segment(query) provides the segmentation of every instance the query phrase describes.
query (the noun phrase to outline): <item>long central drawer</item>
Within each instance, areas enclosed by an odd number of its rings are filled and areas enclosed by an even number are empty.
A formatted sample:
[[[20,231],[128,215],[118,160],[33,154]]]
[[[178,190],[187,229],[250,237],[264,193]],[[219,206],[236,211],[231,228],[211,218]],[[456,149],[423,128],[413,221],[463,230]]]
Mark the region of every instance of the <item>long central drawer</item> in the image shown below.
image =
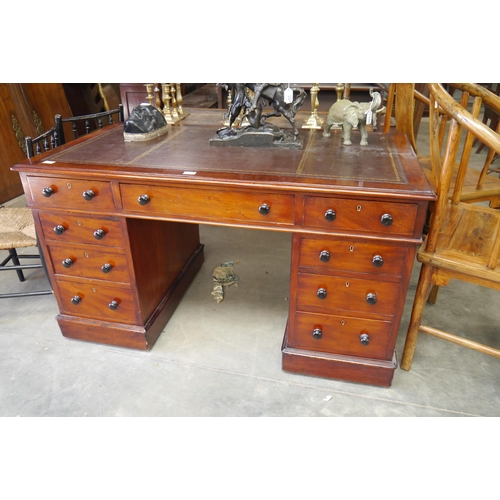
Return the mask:
[[[157,214],[222,221],[255,222],[290,225],[294,224],[294,196],[274,193],[254,193],[179,187],[121,184],[120,189],[124,211],[134,213]]]

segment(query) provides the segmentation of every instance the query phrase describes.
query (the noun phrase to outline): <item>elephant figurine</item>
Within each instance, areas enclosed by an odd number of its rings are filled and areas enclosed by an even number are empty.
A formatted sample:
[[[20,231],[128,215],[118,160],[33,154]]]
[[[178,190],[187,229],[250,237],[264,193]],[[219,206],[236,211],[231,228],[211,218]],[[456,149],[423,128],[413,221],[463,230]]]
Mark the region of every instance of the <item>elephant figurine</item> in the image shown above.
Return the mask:
[[[344,145],[351,145],[351,132],[353,127],[359,127],[361,135],[361,140],[360,145],[364,146],[368,144],[368,135],[366,125],[372,123],[375,128],[377,121],[377,114],[385,110],[385,107],[381,107],[382,101],[381,94],[370,89],[370,95],[373,99],[369,102],[354,102],[344,99],[338,101],[331,106],[324,126],[323,137],[331,137],[330,129],[334,125],[341,126],[343,130],[342,135]]]

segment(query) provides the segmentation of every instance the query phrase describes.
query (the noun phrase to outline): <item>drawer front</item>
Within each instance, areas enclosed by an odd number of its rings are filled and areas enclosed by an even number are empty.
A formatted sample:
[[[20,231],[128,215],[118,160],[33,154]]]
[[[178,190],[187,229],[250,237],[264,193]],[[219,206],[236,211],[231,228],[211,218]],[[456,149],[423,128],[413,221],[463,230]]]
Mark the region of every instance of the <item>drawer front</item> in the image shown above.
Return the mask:
[[[354,200],[335,198],[306,197],[304,203],[304,226],[333,230],[346,230],[367,233],[377,233],[389,235],[412,235],[418,208],[417,204],[398,203]]]
[[[58,280],[57,284],[62,305],[62,312],[74,316],[131,324],[137,324],[134,303],[130,288],[122,288],[104,285],[99,285],[68,281]],[[115,306],[114,302],[116,302],[116,309],[110,308]]]
[[[307,313],[296,313],[293,332],[288,339],[288,345],[295,348],[339,354],[358,356],[369,358],[384,359],[392,356],[392,352],[387,353],[389,336],[392,328],[392,322],[342,316],[331,316]]]
[[[102,280],[111,282],[130,283],[130,279],[128,270],[126,257],[121,253],[109,251],[107,248],[101,248],[93,246],[82,247],[50,245],[49,250],[54,271],[56,274]]]
[[[70,215],[65,213],[50,213],[40,212],[39,216],[44,236],[45,241],[83,243],[102,246],[123,248],[124,247],[121,229],[119,221],[115,219],[93,218]]]
[[[348,311],[357,313],[389,316],[394,314],[399,293],[400,283],[333,276],[300,274],[298,280],[297,310],[330,314],[342,311]]]
[[[114,211],[115,207],[110,183],[103,181],[85,180],[45,177],[36,177],[28,176],[28,183],[35,205],[50,208],[59,208],[91,211]]]
[[[222,221],[234,221],[246,223],[281,224],[286,224],[290,225],[294,223],[294,196],[278,194],[258,194],[242,192],[173,187],[156,187],[145,185],[135,185],[121,184],[120,188],[124,210],[128,212],[158,214]],[[142,201],[143,205],[137,200],[146,194]]]
[[[376,242],[356,241],[350,240],[301,238],[300,245],[299,266],[318,273],[327,274],[337,271],[348,271],[390,276],[401,276],[404,266],[408,248],[406,246],[386,245]]]

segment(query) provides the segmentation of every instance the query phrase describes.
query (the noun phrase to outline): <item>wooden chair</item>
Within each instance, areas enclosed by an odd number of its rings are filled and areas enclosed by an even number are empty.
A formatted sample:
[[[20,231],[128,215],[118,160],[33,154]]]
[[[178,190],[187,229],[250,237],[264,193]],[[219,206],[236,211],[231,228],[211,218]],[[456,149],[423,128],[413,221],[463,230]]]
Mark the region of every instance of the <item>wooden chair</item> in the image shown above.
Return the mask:
[[[34,156],[50,150],[64,143],[63,139],[61,143],[61,138],[57,129],[55,125],[53,127],[45,132],[34,138],[32,138],[29,136],[25,137],[26,153],[28,158],[32,158]]]
[[[87,135],[92,131],[92,127],[101,129],[106,125],[114,124],[114,115],[116,115],[119,122],[124,122],[124,114],[123,105],[120,103],[117,109],[73,117],[63,118],[59,115],[56,115],[55,120],[55,127],[60,144],[64,144],[66,140],[64,130],[64,123],[71,123],[72,129],[73,139],[77,139],[79,135],[78,126],[78,122],[84,122],[85,132]]]
[[[33,219],[30,208],[25,207],[1,207],[0,208],[0,250],[8,250],[8,255],[0,264],[0,271],[16,270],[19,281],[25,282],[24,270],[39,268],[44,268],[45,265],[42,256],[37,254],[18,254],[16,249],[33,247],[37,246],[37,241]],[[0,299],[40,295],[46,295],[54,293],[51,289],[37,291],[29,291],[10,293],[4,293],[0,294]],[[39,259],[39,262],[34,264],[21,264],[20,259]],[[10,261],[13,265],[8,265]]]
[[[421,325],[424,306],[431,285],[447,286],[451,278],[500,290],[500,269],[498,265],[500,249],[500,210],[463,200],[462,196],[472,145],[476,137],[494,151],[500,154],[500,135],[481,122],[476,116],[476,112],[482,101],[481,93],[473,84],[460,85],[464,92],[460,103],[450,96],[441,84],[430,84],[430,150],[432,167],[438,178],[437,193],[438,197],[426,240],[417,254],[417,259],[422,265],[401,364],[401,369],[410,370],[419,331],[495,356],[500,358],[500,350],[452,334],[430,326]],[[440,124],[440,113],[448,118],[447,137],[443,157]],[[477,94],[472,105],[472,112],[467,111],[466,106],[469,98],[468,89]],[[465,139],[461,141],[462,128],[466,131]]]
[[[388,133],[391,127],[390,118],[392,113],[394,113],[396,131],[405,133],[409,140],[430,183],[437,193],[439,178],[439,172],[435,172],[432,167],[429,151],[417,151],[417,135],[419,125],[426,108],[429,109],[429,99],[427,95],[427,84],[390,84],[388,96],[386,118],[384,124],[384,133]],[[482,171],[471,167],[464,172],[465,177],[461,194],[462,201],[474,203],[478,201],[488,201],[492,207],[500,207],[500,178],[493,176],[486,176],[490,162],[484,165]],[[452,92],[456,90],[465,91],[473,98],[477,98],[475,107],[471,112],[476,119],[482,111],[490,109],[495,112],[500,112],[497,95],[485,88],[476,84],[468,84],[452,83],[446,85]],[[440,113],[439,118],[440,141],[443,141],[449,117],[444,113]],[[491,161],[495,153],[490,149]],[[451,196],[452,182],[449,195]]]

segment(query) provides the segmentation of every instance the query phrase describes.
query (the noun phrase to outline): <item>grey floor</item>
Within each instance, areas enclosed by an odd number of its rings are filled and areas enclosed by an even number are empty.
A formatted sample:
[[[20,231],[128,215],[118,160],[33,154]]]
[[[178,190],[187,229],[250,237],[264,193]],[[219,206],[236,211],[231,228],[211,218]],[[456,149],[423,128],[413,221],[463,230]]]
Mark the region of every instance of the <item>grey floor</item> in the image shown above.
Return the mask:
[[[108,416],[297,417],[369,416],[412,417],[463,417],[500,415],[500,360],[421,333],[411,372],[396,370],[391,388],[384,388],[286,373],[281,370],[281,344],[287,318],[290,253],[290,235],[273,232],[202,226],[201,234],[205,249],[205,263],[152,350],[145,352],[66,339],[62,336],[54,319],[58,312],[54,296],[0,300],[0,416],[104,417]],[[477,286],[454,282],[441,290],[437,304],[425,308],[426,323],[445,328],[500,348],[498,292]],[[234,269],[240,280],[238,287],[229,287],[222,302],[217,304],[211,294],[213,270],[219,263],[234,260]],[[0,272],[0,290],[41,289],[47,286],[43,271],[27,272],[27,281],[21,285],[13,272]],[[419,269],[417,261],[414,268],[396,348],[401,357]],[[10,202],[15,205],[25,202],[22,197]]]

